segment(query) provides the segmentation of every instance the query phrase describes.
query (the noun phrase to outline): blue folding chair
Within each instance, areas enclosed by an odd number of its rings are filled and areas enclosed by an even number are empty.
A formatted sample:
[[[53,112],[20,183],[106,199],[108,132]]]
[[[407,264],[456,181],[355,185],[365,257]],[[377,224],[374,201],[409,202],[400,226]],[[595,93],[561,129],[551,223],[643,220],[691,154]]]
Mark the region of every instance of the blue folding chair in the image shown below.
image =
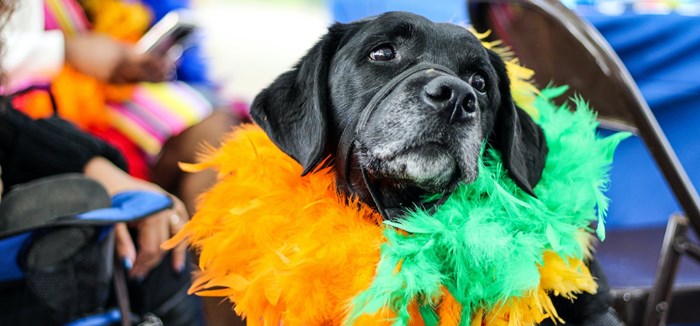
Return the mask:
[[[41,179],[13,188],[0,202],[0,286],[0,325],[66,325],[75,326],[129,324],[136,318],[130,314],[123,265],[119,262],[115,263],[114,248],[114,223],[135,221],[173,206],[172,200],[164,194],[139,191],[121,193],[111,198],[103,187],[96,182],[81,175],[68,174]],[[115,299],[110,299],[113,290]]]

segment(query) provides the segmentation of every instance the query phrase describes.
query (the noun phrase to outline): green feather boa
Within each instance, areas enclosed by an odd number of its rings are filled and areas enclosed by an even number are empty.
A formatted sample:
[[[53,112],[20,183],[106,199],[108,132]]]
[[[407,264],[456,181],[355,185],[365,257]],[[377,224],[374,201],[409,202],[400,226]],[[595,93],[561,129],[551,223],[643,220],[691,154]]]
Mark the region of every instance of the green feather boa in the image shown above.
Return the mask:
[[[479,177],[472,183],[460,186],[434,214],[419,210],[408,213],[401,221],[389,222],[384,234],[387,240],[381,249],[381,259],[372,285],[355,298],[349,319],[350,323],[363,314],[373,315],[388,306],[396,315],[395,325],[406,325],[410,318],[408,305],[417,300],[420,312],[427,325],[437,325],[438,319],[434,309],[439,303],[444,286],[462,306],[461,324],[468,325],[475,311],[497,309],[497,305],[512,297],[518,297],[538,287],[540,280],[539,266],[543,265],[543,254],[547,249],[565,259],[570,257],[583,259],[589,249],[580,234],[593,231],[590,225],[597,220],[597,237],[604,239],[604,217],[609,203],[604,194],[615,147],[630,134],[621,132],[606,138],[597,137],[595,115],[581,98],[572,99],[576,109],[573,113],[566,107],[555,107],[550,100],[564,93],[566,87],[543,89],[534,104],[539,113],[538,124],[543,128],[548,144],[549,152],[542,178],[534,190],[538,198],[529,196],[516,186],[503,169],[497,151],[489,150],[482,155]]]

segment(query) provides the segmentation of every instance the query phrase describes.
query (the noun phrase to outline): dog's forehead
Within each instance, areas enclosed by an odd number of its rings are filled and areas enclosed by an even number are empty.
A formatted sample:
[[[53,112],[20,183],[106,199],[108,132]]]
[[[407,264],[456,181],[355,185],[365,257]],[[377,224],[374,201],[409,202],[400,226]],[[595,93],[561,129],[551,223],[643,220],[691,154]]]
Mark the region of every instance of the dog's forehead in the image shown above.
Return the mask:
[[[465,41],[470,45],[480,45],[479,40],[465,27],[449,23],[436,23],[422,16],[416,14],[405,12],[390,12],[377,16],[371,17],[358,21],[365,23],[362,29],[362,35],[367,36],[374,34],[382,34],[390,36],[394,34],[404,35],[418,33],[429,33],[432,39],[444,39]]]
[[[421,51],[428,55],[434,54],[439,57],[448,56],[455,60],[461,57],[473,62],[482,61],[487,57],[486,50],[476,36],[465,27],[447,23],[435,23],[422,16],[405,12],[390,12],[378,16],[367,18],[357,22],[355,32],[346,36],[341,44],[341,51],[348,55],[348,52],[367,51],[369,47],[376,46],[383,43],[392,43],[412,40],[422,44]]]

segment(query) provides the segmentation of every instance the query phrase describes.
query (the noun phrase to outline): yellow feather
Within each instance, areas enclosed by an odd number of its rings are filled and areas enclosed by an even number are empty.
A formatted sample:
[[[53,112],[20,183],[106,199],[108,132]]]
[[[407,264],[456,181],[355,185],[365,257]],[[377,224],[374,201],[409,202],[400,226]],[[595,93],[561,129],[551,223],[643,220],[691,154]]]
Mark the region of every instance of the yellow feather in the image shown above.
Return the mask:
[[[495,52],[501,56],[505,62],[509,78],[511,82],[510,86],[513,99],[517,105],[525,111],[537,121],[539,118],[539,114],[534,106],[535,101],[539,93],[539,89],[532,84],[532,79],[534,75],[534,71],[525,67],[520,64],[519,60],[515,57],[513,52],[499,40],[488,42],[484,40],[491,34],[490,30],[483,33],[476,32],[473,28],[468,28],[482,43],[486,48]]]
[[[515,326],[536,325],[549,317],[555,324],[566,322],[558,316],[549,294],[572,299],[578,294],[585,291],[592,294],[596,292],[597,284],[583,261],[579,259],[569,258],[565,260],[553,251],[545,251],[543,259],[543,265],[539,267],[540,275],[540,287],[521,297],[512,298],[503,304],[501,309],[495,310],[487,314],[484,325],[493,326],[498,326],[502,325]]]

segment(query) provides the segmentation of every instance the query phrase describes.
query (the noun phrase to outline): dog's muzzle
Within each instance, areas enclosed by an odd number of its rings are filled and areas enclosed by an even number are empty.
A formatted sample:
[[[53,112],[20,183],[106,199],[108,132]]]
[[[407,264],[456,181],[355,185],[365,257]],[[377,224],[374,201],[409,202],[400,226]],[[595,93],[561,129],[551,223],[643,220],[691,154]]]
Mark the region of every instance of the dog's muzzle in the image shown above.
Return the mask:
[[[476,95],[470,87],[465,87],[459,82],[463,83],[452,70],[440,65],[434,64],[421,63],[410,67],[393,78],[376,93],[362,111],[358,119],[354,125],[349,125],[341,134],[336,155],[336,162],[338,178],[343,181],[350,191],[354,193],[357,182],[353,182],[351,172],[351,155],[357,146],[358,137],[365,128],[370,118],[382,101],[404,81],[413,75],[433,70],[446,74],[435,78],[426,84],[421,95],[422,101],[436,109],[450,115],[450,123],[467,119],[476,111]],[[361,181],[366,187],[378,211],[386,221],[396,219],[396,214],[389,214],[384,205],[381,193],[370,179],[367,170],[360,165]],[[447,199],[448,195],[444,195],[433,208],[436,208]]]

